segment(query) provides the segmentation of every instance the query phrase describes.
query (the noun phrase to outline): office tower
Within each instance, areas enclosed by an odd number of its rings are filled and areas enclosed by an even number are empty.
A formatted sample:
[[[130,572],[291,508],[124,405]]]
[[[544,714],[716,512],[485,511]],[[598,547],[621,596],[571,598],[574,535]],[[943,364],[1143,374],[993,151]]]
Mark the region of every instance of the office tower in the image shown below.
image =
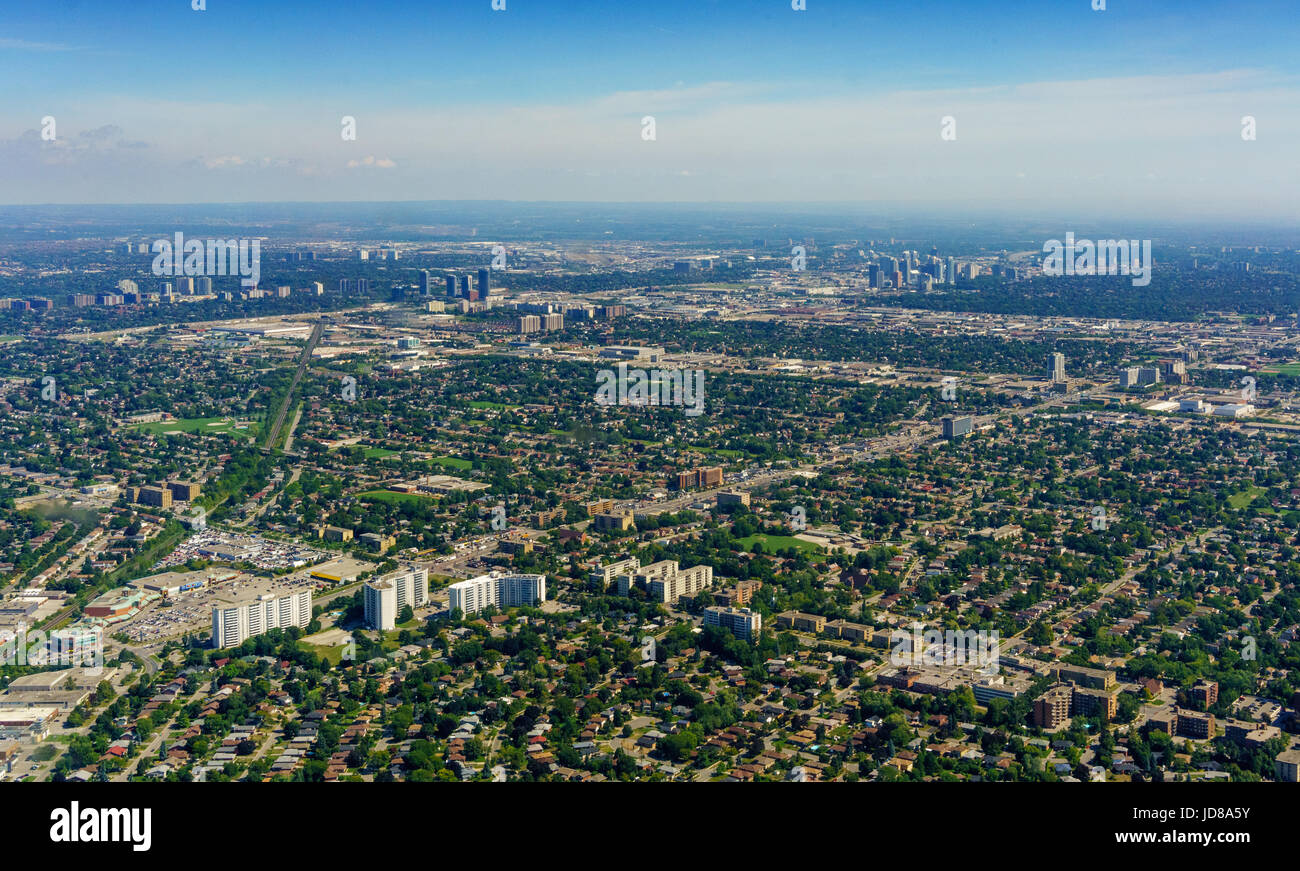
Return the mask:
[[[943,438],[951,440],[968,435],[973,431],[973,418],[969,416],[953,417],[947,416],[942,419],[942,432]]]
[[[419,292],[422,296],[430,294],[430,274],[428,270],[420,269],[417,274],[418,288]]]
[[[1067,381],[1065,370],[1065,360],[1064,353],[1053,353],[1050,357],[1050,378],[1053,383],[1063,383]]]
[[[466,299],[470,299],[471,287],[471,277],[468,273],[464,275],[460,276],[460,296]]]
[[[312,283],[311,289],[314,294],[318,296],[323,295],[323,283],[318,281]]]
[[[206,277],[198,277],[196,280],[196,287],[195,289],[198,294],[207,295],[212,293],[212,278],[204,276]]]
[[[488,297],[491,285],[490,272],[489,268],[478,268],[478,288],[481,298],[485,299]]]
[[[173,293],[173,286],[171,282],[161,282],[159,288],[159,292],[164,295],[169,295]]]
[[[194,295],[194,279],[190,277],[178,276],[176,279],[176,292],[185,295]]]
[[[954,258],[950,256],[946,260],[945,276],[947,284],[954,284],[956,279],[956,266]]]
[[[452,297],[456,296],[456,277],[452,274],[445,275],[446,293],[447,297]]]
[[[880,265],[876,263],[871,263],[868,267],[868,283],[870,288],[875,289],[881,288],[882,284],[881,276],[882,272]]]

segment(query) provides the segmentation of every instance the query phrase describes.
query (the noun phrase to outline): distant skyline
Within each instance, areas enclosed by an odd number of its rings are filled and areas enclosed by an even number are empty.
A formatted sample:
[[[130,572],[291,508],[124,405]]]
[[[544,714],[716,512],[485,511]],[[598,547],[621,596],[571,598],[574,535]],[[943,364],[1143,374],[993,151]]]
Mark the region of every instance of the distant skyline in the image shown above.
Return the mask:
[[[5,11],[0,47],[0,202],[7,204],[454,200],[902,204],[918,211],[1040,212],[1295,222],[1300,219],[1300,64],[1294,50],[1300,30],[1293,2],[1109,0],[1101,13],[1087,0],[984,2],[808,2],[806,11],[793,11],[788,0],[658,2],[634,9],[610,2],[509,0],[501,13],[486,0],[446,3],[207,0],[207,11],[191,11],[189,0],[155,0],[127,5],[56,0]],[[1254,117],[1258,139],[1242,141],[1242,118]],[[341,138],[343,116],[356,118],[356,141]],[[955,119],[955,141],[940,138],[944,117]],[[655,118],[655,141],[641,138],[645,115]],[[55,141],[42,140],[46,116],[54,117]]]

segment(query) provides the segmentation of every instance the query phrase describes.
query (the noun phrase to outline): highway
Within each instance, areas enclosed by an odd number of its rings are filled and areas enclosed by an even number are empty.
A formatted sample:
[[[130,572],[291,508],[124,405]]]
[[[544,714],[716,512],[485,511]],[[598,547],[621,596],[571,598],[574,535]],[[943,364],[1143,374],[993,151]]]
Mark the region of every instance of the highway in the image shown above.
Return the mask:
[[[315,349],[323,334],[324,326],[323,321],[317,321],[314,325],[303,352],[293,378],[264,444],[268,451],[274,450],[288,411],[293,404],[293,398],[303,375]]]

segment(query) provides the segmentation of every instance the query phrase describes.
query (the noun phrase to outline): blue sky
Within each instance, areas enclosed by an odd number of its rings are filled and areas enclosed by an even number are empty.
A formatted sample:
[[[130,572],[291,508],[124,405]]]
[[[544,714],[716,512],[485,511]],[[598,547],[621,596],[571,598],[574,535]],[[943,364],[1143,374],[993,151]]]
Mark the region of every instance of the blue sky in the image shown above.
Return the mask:
[[[1131,203],[1152,213],[1261,207],[1282,217],[1295,215],[1295,137],[1300,134],[1296,6],[1280,0],[1108,0],[1100,13],[1086,0],[904,2],[809,0],[803,12],[780,0],[618,3],[580,0],[506,0],[506,11],[492,11],[489,0],[337,2],[207,0],[207,11],[192,11],[189,0],[8,2],[0,20],[0,200],[7,202],[172,202],[293,199],[828,200],[935,203],[995,200],[1007,209],[1045,194],[1069,203]],[[357,141],[340,140],[341,116],[357,118]],[[1257,118],[1258,140],[1243,143],[1240,118]],[[942,116],[956,118],[956,140],[939,140]],[[38,137],[45,116],[57,119],[54,143]],[[656,117],[656,140],[642,139],[640,118]]]

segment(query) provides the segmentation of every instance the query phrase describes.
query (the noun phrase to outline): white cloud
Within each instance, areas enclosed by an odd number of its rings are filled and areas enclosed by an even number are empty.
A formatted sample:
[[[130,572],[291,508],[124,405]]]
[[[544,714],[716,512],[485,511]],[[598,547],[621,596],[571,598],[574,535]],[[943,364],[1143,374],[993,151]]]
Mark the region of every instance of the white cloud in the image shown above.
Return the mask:
[[[359,160],[355,159],[347,161],[346,166],[349,168],[370,167],[383,168],[396,168],[396,163],[390,159],[386,158],[375,158],[372,154]]]
[[[61,43],[36,42],[13,38],[0,37],[0,49],[59,52],[76,50],[74,47]]]
[[[779,82],[768,85],[709,82],[684,87],[620,92],[571,103],[413,108],[355,107],[360,133],[356,143],[340,140],[338,107],[311,100],[204,103],[89,95],[66,116],[119,127],[118,135],[149,142],[149,159],[130,162],[121,143],[108,155],[90,147],[63,152],[82,163],[80,172],[60,175],[36,158],[51,151],[20,129],[1,148],[0,189],[17,201],[118,201],[173,201],[175,189],[187,191],[192,200],[448,199],[817,201],[844,200],[925,204],[978,204],[991,210],[1031,201],[1074,208],[1085,203],[1152,214],[1188,212],[1296,216],[1300,169],[1292,155],[1300,138],[1300,86],[1258,70],[1230,70],[1215,73],[1027,83],[1004,87],[859,93]],[[1242,142],[1239,119],[1247,113],[1258,118],[1259,140]],[[940,139],[941,117],[956,118],[956,141]],[[657,140],[642,140],[640,119],[655,115]],[[201,172],[215,168],[241,168],[237,175]],[[104,178],[87,192],[84,180]]]

